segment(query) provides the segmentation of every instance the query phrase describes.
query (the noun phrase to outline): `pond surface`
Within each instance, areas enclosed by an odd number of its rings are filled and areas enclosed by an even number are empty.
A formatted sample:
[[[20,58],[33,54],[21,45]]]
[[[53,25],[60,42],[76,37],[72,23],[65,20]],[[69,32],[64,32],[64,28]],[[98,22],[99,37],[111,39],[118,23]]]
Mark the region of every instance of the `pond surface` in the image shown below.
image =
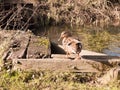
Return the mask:
[[[34,32],[36,35],[43,36],[48,36],[52,42],[54,42],[58,44],[61,44],[61,41],[58,42],[58,38],[59,38],[62,31],[66,31],[66,30],[71,32],[72,33],[74,37],[79,38],[83,44],[83,49],[90,50],[98,52],[100,52],[113,56],[119,56],[120,58],[120,27],[109,27],[105,28],[91,27],[77,27],[73,28],[75,27],[61,26],[54,26],[50,27],[42,28]]]

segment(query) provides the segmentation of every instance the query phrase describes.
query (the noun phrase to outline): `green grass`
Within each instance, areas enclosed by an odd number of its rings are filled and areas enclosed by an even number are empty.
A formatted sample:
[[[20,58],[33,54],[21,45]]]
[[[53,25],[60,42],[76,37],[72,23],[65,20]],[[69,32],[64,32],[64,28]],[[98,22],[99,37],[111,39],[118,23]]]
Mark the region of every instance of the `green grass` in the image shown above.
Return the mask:
[[[48,48],[50,43],[48,38],[44,37],[42,37],[38,39],[38,46],[42,46],[42,45],[46,47],[47,48]]]
[[[98,75],[94,73],[78,73],[64,72],[48,71],[17,71],[8,71],[4,70],[0,72],[0,89],[5,90],[46,90],[44,89],[51,90],[119,90],[120,88],[119,83],[117,82],[114,84],[110,84],[102,86],[98,86],[95,84],[91,84],[89,83],[90,81],[95,79]]]

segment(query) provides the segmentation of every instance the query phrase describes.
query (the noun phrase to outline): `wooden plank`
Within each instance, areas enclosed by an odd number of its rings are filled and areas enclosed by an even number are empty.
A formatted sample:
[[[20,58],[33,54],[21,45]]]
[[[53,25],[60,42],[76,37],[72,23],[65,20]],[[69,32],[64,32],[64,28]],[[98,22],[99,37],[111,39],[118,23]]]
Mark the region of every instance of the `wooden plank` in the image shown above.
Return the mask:
[[[108,56],[106,54],[102,53],[100,53],[92,51],[86,50],[82,50],[81,53],[81,55],[88,55],[93,56],[91,55],[100,56]]]
[[[114,59],[116,58],[110,59],[86,59],[82,58],[81,61],[79,58],[78,60],[68,59],[65,58],[65,55],[59,55],[59,58],[57,54],[57,58],[56,55],[52,55],[52,58],[44,59],[17,59],[17,62],[13,62],[14,64],[14,69],[15,69],[32,70],[30,69],[34,70],[38,70],[41,69],[46,70],[50,70],[65,71],[85,72],[99,72],[101,70],[105,70],[105,68],[103,66],[105,65],[109,67],[110,65],[111,67],[113,63],[114,64],[120,63],[120,59],[118,58]]]
[[[18,62],[17,63],[15,61],[14,64],[14,69],[18,69],[29,70],[42,70],[40,69],[45,70],[49,70],[64,71],[70,71],[75,72],[73,71],[80,72],[97,72],[99,71],[94,68],[89,64],[88,64],[81,60],[75,61],[73,61],[69,59],[63,59],[65,60],[61,59],[26,59],[28,60],[24,59],[20,59],[16,61]],[[18,63],[19,61],[19,64],[16,64]]]

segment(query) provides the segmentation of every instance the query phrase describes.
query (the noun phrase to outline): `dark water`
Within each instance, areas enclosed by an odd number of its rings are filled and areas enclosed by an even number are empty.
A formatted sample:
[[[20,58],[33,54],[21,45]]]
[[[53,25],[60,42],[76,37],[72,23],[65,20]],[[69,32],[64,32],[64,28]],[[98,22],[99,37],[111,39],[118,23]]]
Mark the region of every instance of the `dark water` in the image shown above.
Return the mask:
[[[85,35],[89,35],[91,33],[102,33],[100,32],[107,30],[105,31],[109,32],[110,38],[111,38],[111,42],[109,42],[109,44],[106,48],[102,50],[102,53],[109,54],[107,55],[114,56],[119,56],[120,58],[120,29],[115,27],[111,27],[107,28],[104,29],[91,27],[92,28],[88,27],[76,27],[78,28],[74,27],[76,28],[72,27],[73,28],[66,26],[51,26],[53,27],[49,27],[38,29],[40,30],[35,31],[35,34],[41,36],[48,36],[52,42],[54,42],[58,44],[61,44],[61,41],[58,42],[58,38],[60,37],[60,33],[63,31],[67,31],[65,30],[72,32],[73,36],[78,38],[82,41],[84,41],[84,38],[88,37],[86,36],[87,37],[82,37]],[[87,49],[89,50],[87,47],[83,46],[85,48],[83,49]],[[94,48],[96,48],[95,46]]]

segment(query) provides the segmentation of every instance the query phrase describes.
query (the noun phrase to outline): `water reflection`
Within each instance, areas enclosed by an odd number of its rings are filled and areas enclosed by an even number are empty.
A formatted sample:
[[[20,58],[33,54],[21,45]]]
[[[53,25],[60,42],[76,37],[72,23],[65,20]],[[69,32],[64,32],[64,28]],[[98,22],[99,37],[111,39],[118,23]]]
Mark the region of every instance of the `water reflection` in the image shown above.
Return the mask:
[[[120,57],[120,46],[119,48],[117,43],[116,45],[112,45],[114,46],[110,45],[109,44],[108,49],[104,49],[103,52],[108,55],[112,56],[116,56]]]
[[[116,56],[120,57],[120,52],[115,52],[111,50],[107,49],[104,49],[103,52],[108,55],[112,56]],[[120,49],[119,47],[118,49]]]

